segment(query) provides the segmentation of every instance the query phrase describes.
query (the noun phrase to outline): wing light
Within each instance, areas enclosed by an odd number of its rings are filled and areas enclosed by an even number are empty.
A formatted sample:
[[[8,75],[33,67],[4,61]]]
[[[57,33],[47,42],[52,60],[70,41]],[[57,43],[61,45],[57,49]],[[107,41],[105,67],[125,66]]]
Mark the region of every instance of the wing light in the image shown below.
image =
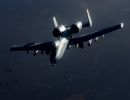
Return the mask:
[[[124,23],[120,23],[122,29],[123,27],[124,29]]]

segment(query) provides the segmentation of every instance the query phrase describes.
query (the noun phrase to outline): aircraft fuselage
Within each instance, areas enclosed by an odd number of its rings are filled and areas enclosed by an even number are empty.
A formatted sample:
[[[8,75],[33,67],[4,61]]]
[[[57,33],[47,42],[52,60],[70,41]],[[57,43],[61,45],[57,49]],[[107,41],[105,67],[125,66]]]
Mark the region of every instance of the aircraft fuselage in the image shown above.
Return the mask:
[[[60,36],[58,40],[54,41],[54,45],[53,43],[55,49],[53,49],[52,53],[50,55],[50,59],[52,64],[54,64],[60,60],[63,56],[68,45],[69,41],[69,40],[72,36],[72,35],[69,31],[70,28],[66,28],[66,31],[62,33],[62,34],[61,38]]]
[[[98,41],[99,37],[104,37],[104,35],[113,31],[120,29],[124,27],[124,23],[120,23],[116,25],[109,27],[105,28],[101,30],[96,31],[89,34],[84,35],[79,37],[75,37],[75,39],[73,36],[78,33],[84,28],[88,27],[92,27],[92,20],[89,13],[88,8],[86,11],[88,19],[88,22],[83,22],[79,21],[71,25],[67,26],[63,25],[59,25],[57,21],[55,16],[53,17],[54,27],[54,28],[52,32],[53,35],[57,40],[46,42],[34,43],[36,42],[30,43],[25,44],[27,45],[18,46],[14,45],[16,46],[11,47],[10,51],[26,51],[28,55],[29,51],[33,51],[34,52],[33,54],[35,57],[38,53],[38,51],[41,51],[41,55],[42,54],[45,52],[46,55],[50,55],[50,62],[53,66],[62,58],[64,54],[66,49],[71,47],[73,45],[77,48],[84,48],[84,43],[87,42],[88,42],[88,46],[90,46],[92,42],[92,41],[94,38],[96,42]]]
[[[59,40],[55,41],[55,44],[54,42],[56,49],[56,56],[55,57],[56,61],[59,61],[62,57],[66,49],[69,42],[69,40],[67,38],[63,37],[62,36]]]

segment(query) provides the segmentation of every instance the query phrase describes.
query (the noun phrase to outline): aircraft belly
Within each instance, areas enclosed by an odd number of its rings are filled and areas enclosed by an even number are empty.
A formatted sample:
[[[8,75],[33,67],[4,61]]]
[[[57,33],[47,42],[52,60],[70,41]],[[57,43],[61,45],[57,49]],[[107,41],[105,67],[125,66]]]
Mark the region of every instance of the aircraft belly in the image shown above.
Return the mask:
[[[62,57],[67,47],[69,40],[68,40],[65,38],[61,38],[59,42],[60,42],[58,48],[57,46],[56,54],[56,58],[55,56],[56,60],[60,60]]]

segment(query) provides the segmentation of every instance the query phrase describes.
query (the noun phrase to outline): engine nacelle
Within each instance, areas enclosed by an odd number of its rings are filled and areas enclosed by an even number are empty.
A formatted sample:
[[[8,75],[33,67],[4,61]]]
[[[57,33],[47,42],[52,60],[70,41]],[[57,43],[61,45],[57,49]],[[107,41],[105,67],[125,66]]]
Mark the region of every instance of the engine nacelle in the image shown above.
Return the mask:
[[[64,31],[66,31],[66,27],[64,25],[60,25],[60,26],[54,29],[53,32],[53,36],[57,37],[61,36]]]
[[[82,22],[78,22],[76,23],[72,25],[71,25],[70,29],[71,33],[78,33],[82,28]]]

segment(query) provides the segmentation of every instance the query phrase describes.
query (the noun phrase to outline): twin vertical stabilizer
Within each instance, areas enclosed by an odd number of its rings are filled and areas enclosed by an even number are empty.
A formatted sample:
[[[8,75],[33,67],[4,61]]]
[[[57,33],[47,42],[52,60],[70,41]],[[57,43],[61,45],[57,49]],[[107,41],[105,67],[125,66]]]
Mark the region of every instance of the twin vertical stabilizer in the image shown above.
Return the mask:
[[[88,22],[90,27],[92,27],[92,20],[88,9],[85,11],[87,12]]]
[[[53,20],[55,28],[58,27],[58,23],[55,16],[54,15]]]
[[[92,27],[92,20],[88,9],[86,10],[88,21],[88,22],[83,23],[83,27]],[[54,15],[53,20],[55,28],[59,27],[58,26],[58,23],[55,16]]]

